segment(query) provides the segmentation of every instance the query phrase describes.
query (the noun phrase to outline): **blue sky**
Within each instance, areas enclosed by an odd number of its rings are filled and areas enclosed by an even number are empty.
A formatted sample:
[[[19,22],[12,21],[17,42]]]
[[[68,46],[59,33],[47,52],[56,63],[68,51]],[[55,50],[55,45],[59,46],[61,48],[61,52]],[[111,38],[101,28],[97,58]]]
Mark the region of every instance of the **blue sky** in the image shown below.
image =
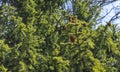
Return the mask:
[[[104,16],[105,14],[111,10],[111,12],[102,20],[102,24],[104,24],[104,23],[109,21],[112,17],[113,16],[114,16],[116,12],[120,12],[120,0],[119,0],[115,2],[106,6],[104,6],[102,12],[100,16]],[[114,21],[111,23],[120,24],[120,19],[118,19]],[[114,7],[116,7],[116,9],[110,10]]]

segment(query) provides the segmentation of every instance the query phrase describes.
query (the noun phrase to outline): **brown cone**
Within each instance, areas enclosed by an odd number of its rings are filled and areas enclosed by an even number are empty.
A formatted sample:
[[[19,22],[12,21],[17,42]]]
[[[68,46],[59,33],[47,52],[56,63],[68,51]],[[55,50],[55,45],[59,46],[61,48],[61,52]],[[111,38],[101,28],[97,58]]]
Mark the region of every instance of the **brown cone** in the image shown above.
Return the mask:
[[[73,42],[74,43],[76,38],[73,34],[70,38],[71,42]]]

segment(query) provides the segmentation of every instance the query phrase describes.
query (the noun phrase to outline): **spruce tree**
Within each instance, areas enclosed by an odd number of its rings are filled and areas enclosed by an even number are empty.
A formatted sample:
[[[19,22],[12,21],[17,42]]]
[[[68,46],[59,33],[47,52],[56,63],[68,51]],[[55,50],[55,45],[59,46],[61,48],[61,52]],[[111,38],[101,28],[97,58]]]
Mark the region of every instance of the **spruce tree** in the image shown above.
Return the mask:
[[[3,72],[109,72],[120,72],[119,67],[120,69],[119,62],[119,54],[120,56],[119,47],[120,47],[119,42],[120,44],[119,29],[115,27],[117,26],[115,25],[110,25],[110,23],[108,23],[104,26],[100,26],[96,29],[94,28],[96,23],[97,23],[96,19],[97,19],[101,11],[101,9],[100,5],[95,2],[94,1],[90,2],[87,0],[72,0],[71,4],[72,8],[71,13],[67,10],[65,10],[65,5],[71,0],[54,0],[56,1],[50,0],[51,1],[45,0],[3,0],[1,1],[0,12],[0,65],[0,71]]]

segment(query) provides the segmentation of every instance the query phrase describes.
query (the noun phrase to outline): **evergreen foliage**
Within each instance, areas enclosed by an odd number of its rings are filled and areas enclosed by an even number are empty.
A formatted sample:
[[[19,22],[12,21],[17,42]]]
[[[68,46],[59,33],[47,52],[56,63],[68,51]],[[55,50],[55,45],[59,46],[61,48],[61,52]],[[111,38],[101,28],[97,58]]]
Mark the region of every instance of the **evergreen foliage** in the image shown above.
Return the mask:
[[[97,23],[96,20],[98,17],[101,11],[101,7],[96,3],[92,3],[92,4],[87,0],[73,0],[72,2],[73,12],[69,14],[69,11],[65,10],[65,4],[70,0],[3,0],[1,1],[0,12],[0,72],[119,72],[120,70],[120,38],[120,34],[119,30],[116,25],[110,25],[100,26],[96,29],[94,29],[95,24]]]

